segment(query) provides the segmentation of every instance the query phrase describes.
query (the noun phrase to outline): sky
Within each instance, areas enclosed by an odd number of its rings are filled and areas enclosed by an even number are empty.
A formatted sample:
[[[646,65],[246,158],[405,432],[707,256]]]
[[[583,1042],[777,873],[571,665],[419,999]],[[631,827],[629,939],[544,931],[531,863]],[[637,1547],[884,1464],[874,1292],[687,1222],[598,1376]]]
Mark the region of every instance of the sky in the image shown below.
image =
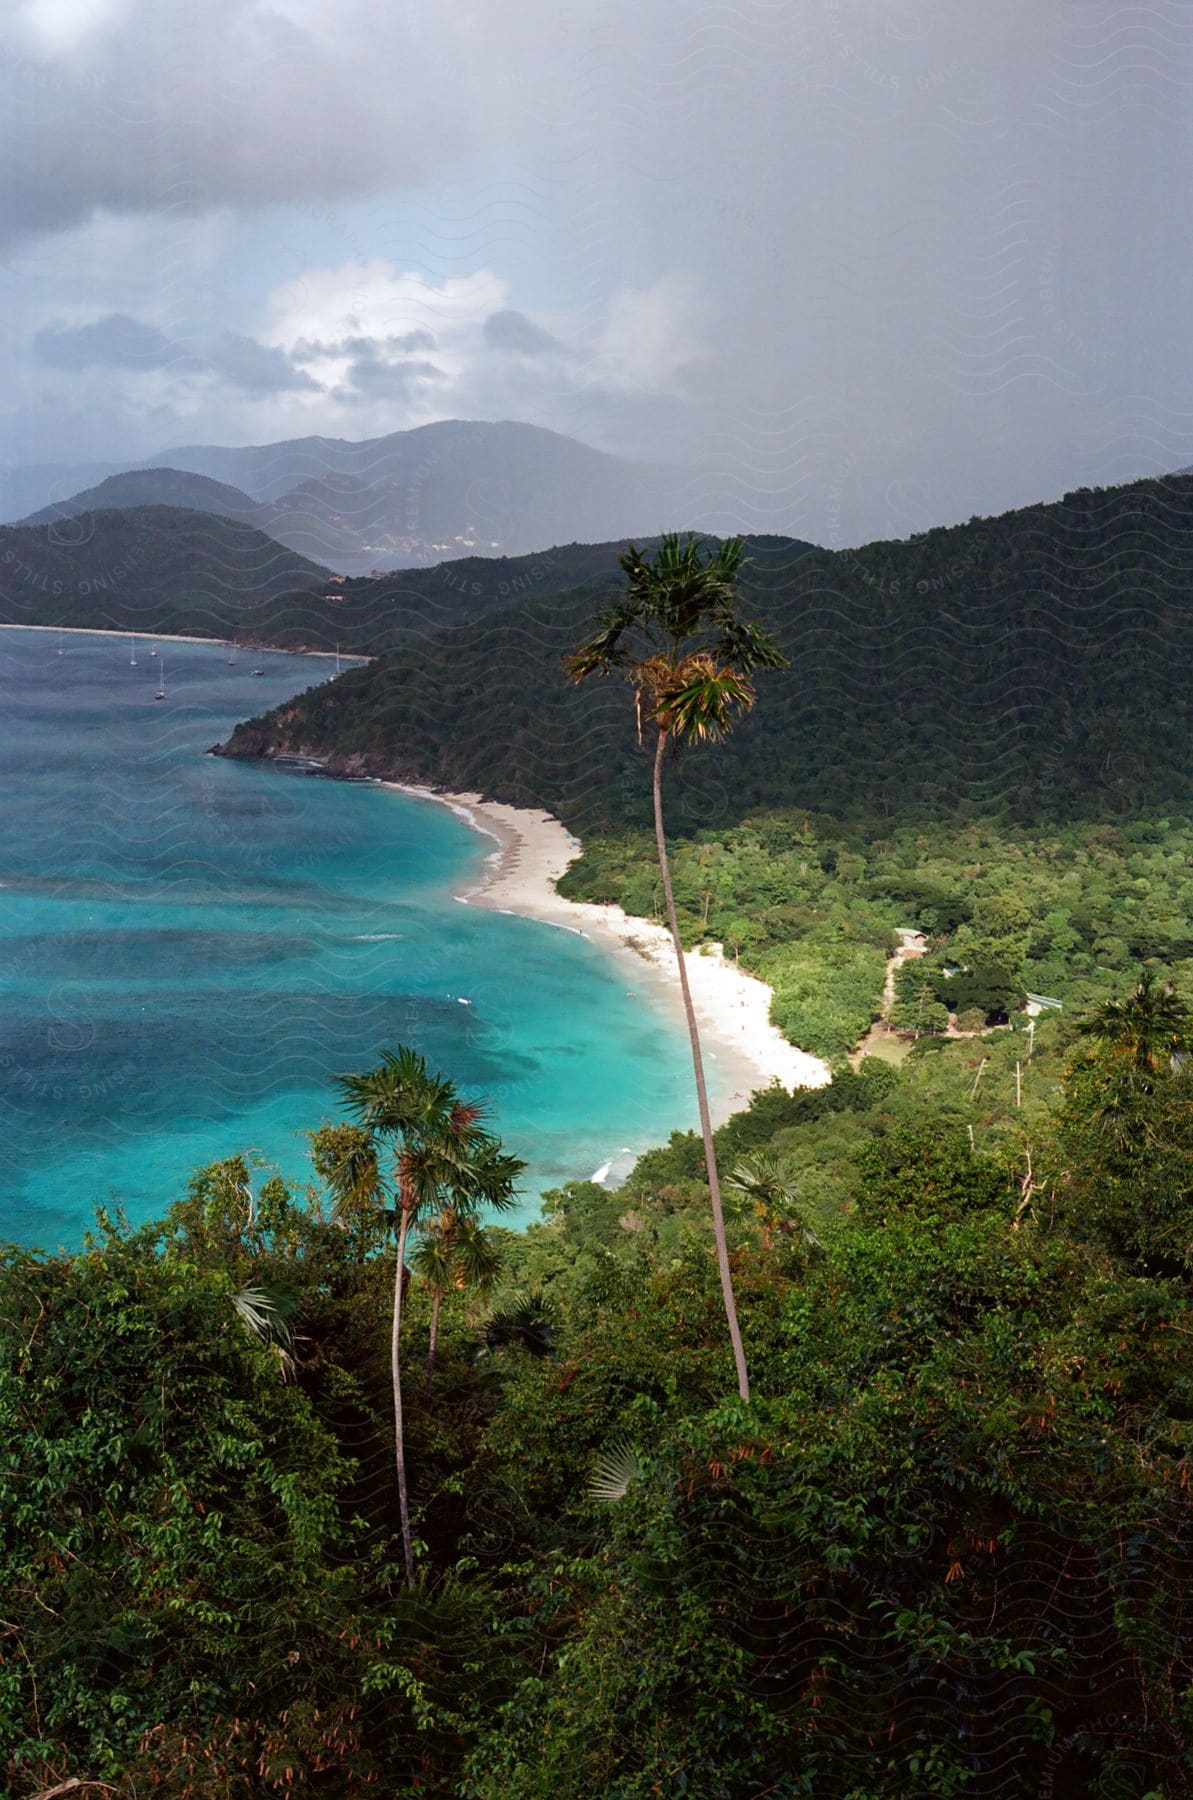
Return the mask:
[[[1188,197],[1193,131],[1193,10],[1168,0],[560,0],[5,0],[0,28],[0,282],[0,464],[141,460],[183,443],[257,443],[316,433],[358,440],[444,418],[525,419],[630,457],[689,465],[700,526],[793,532],[832,547],[892,536],[1193,463]]]

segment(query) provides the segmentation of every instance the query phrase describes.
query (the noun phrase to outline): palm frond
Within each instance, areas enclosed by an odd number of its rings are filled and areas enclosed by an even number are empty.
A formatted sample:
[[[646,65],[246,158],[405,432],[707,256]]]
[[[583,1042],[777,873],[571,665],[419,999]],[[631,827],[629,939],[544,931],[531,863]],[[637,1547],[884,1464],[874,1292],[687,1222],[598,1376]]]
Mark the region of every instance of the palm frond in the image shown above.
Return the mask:
[[[502,1267],[502,1255],[493,1240],[474,1216],[448,1208],[428,1224],[411,1258],[412,1268],[432,1290],[443,1294],[452,1288],[466,1288],[483,1292],[491,1288]]]
[[[520,1296],[492,1313],[485,1326],[477,1354],[482,1357],[490,1351],[518,1345],[535,1357],[542,1358],[555,1353],[555,1325],[542,1293],[537,1292],[527,1296]]]
[[[448,1121],[457,1099],[453,1083],[441,1076],[431,1076],[424,1058],[408,1046],[384,1053],[378,1066],[367,1072],[336,1077],[347,1108],[367,1129],[388,1133],[441,1128]]]
[[[620,557],[620,565],[627,578],[628,593],[639,609],[643,623],[654,625],[674,644],[701,630],[711,616],[732,603],[734,585],[744,559],[744,543],[741,538],[731,539],[716,547],[690,533],[666,532],[651,560],[633,545]]]
[[[624,665],[629,659],[629,652],[621,641],[627,632],[642,622],[641,608],[633,599],[619,603],[607,611],[597,632],[564,659],[565,672],[571,682],[580,683],[595,674],[603,676]]]
[[[410,1264],[414,1271],[426,1285],[434,1291],[444,1293],[452,1286],[454,1271],[454,1251],[450,1240],[442,1231],[432,1228],[423,1236],[410,1257]]]
[[[770,636],[754,623],[741,618],[730,608],[725,608],[715,621],[719,631],[714,653],[723,661],[746,676],[756,669],[781,669],[789,666],[788,660],[780,651]]]
[[[656,716],[663,727],[679,741],[689,743],[716,742],[731,730],[735,715],[752,707],[756,697],[754,689],[746,678],[727,666],[718,666],[711,656],[699,654],[687,657],[677,670],[674,686],[659,694]]]
[[[375,1206],[382,1196],[383,1186],[375,1139],[362,1126],[344,1125],[326,1129],[322,1143],[316,1141],[315,1160],[316,1171],[326,1183],[332,1199],[333,1215],[339,1221]]]
[[[775,1157],[761,1153],[753,1157],[741,1159],[726,1178],[726,1185],[750,1199],[759,1200],[770,1206],[787,1206],[794,1203],[798,1194],[797,1184]]]
[[[1156,1072],[1193,1041],[1193,1020],[1188,1006],[1171,982],[1159,980],[1154,969],[1145,966],[1136,985],[1126,998],[1107,1001],[1094,1014],[1085,1027],[1089,1034],[1108,1043],[1117,1055],[1132,1062],[1138,1070]]]
[[[502,1255],[492,1238],[474,1218],[459,1218],[454,1239],[454,1265],[458,1280],[465,1286],[481,1291],[491,1288],[504,1265]]]
[[[623,1499],[633,1482],[641,1480],[643,1472],[637,1453],[627,1440],[623,1439],[611,1445],[596,1457],[587,1485],[587,1492],[590,1498],[596,1501],[612,1503]]]
[[[230,1295],[231,1304],[245,1329],[265,1342],[289,1346],[292,1340],[288,1319],[295,1309],[294,1298],[277,1289],[256,1287],[238,1290]]]

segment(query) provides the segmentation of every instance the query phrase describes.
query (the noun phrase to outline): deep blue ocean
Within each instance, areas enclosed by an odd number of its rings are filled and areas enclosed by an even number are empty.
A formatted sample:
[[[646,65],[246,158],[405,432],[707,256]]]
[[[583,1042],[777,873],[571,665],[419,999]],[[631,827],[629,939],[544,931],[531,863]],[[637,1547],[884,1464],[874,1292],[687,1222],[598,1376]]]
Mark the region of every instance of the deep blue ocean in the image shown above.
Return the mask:
[[[199,1165],[244,1151],[301,1185],[310,1178],[304,1131],[339,1115],[333,1075],[372,1066],[382,1049],[411,1043],[468,1095],[485,1095],[508,1147],[530,1165],[517,1221],[536,1217],[541,1189],[582,1176],[696,1118],[686,1044],[669,1019],[626,991],[624,972],[571,932],[462,905],[453,896],[473,885],[494,845],[443,808],[366,784],[339,783],[204,755],[234,724],[331,675],[327,661],[243,651],[232,667],[225,647],[164,642],[156,659],[143,639],[106,638],[57,634],[0,630],[5,776],[0,791],[0,1237],[50,1247],[77,1245],[97,1205],[123,1205],[132,1223],[160,1215]]]

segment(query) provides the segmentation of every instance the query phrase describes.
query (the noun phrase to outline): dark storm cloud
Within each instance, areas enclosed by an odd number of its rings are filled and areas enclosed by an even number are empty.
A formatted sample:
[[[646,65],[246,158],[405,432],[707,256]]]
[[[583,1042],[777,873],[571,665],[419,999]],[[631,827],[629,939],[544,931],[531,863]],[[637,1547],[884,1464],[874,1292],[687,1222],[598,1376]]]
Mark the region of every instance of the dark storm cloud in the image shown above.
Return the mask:
[[[6,174],[0,197],[0,243],[81,224],[97,211],[199,214],[214,207],[323,202],[415,182],[463,145],[463,119],[455,110],[431,105],[452,22],[444,22],[439,39],[427,34],[416,7],[398,9],[372,1],[204,0],[203,6],[181,6],[166,0],[115,0],[109,5],[78,8],[30,1],[0,22],[0,154]],[[398,74],[428,96],[424,110],[394,103]]]
[[[338,359],[346,356],[375,360],[383,352],[394,355],[406,355],[416,351],[435,349],[437,340],[430,331],[419,328],[401,334],[372,338],[358,335],[330,341],[316,341],[300,340],[294,350],[295,359],[301,362],[325,359]]]

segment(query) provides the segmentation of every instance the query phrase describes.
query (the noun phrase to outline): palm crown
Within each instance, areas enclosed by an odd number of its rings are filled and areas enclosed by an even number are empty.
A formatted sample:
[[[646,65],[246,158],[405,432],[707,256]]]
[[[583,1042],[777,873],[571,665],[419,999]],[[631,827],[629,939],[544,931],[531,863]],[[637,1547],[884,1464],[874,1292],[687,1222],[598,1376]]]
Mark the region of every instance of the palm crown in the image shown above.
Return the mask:
[[[482,1126],[482,1108],[460,1100],[451,1081],[429,1074],[424,1057],[408,1048],[386,1053],[375,1070],[337,1078],[347,1106],[371,1138],[395,1140],[392,1186],[396,1212],[405,1212],[411,1225],[440,1207],[447,1194],[455,1211],[470,1212],[486,1206],[501,1211],[515,1204],[514,1186],[524,1164],[501,1150],[500,1140]],[[382,1193],[386,1182],[377,1161],[369,1170],[367,1153],[344,1164],[341,1191],[346,1199],[358,1192],[361,1172],[372,1175]]]
[[[1091,1034],[1109,1043],[1114,1053],[1140,1074],[1151,1074],[1171,1065],[1173,1058],[1189,1048],[1193,1025],[1188,1007],[1177,993],[1172,983],[1159,980],[1151,967],[1145,967],[1136,986],[1125,999],[1106,1002],[1097,1012],[1087,1028]]]
[[[651,561],[633,545],[618,559],[627,579],[626,595],[606,613],[596,634],[565,659],[565,671],[574,682],[621,671],[635,687],[639,737],[647,720],[653,720],[665,735],[683,743],[721,739],[730,729],[735,715],[753,706],[755,695],[750,676],[759,668],[781,669],[787,662],[766,632],[739,615],[734,587],[745,557],[742,538],[728,539],[710,554],[692,534],[668,533]]]

